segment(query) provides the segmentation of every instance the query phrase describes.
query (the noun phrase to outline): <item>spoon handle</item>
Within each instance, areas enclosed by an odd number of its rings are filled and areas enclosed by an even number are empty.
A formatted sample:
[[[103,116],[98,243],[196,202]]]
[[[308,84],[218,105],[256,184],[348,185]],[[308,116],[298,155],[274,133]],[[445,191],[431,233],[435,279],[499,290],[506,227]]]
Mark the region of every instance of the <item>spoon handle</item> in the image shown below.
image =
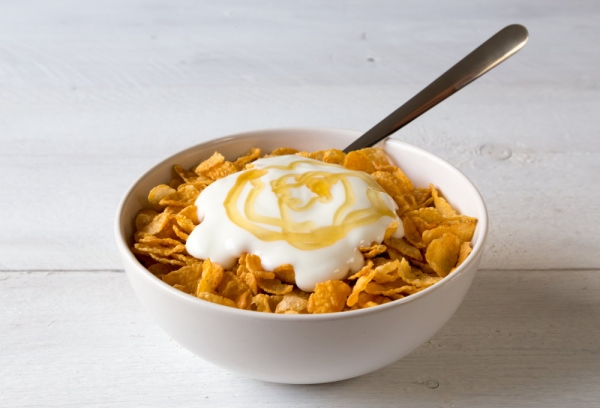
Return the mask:
[[[528,32],[523,25],[514,24],[505,27],[486,41],[408,101],[344,149],[346,153],[366,147],[372,146],[381,140],[395,132],[459,90],[484,74],[514,54],[524,46],[528,39]]]

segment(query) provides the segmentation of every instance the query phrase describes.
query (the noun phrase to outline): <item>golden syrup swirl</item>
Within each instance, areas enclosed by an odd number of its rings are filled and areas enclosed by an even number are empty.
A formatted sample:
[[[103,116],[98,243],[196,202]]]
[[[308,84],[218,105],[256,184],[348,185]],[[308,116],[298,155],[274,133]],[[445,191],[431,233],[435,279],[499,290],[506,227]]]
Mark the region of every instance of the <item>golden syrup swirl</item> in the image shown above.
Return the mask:
[[[299,250],[313,250],[330,246],[346,236],[348,232],[356,228],[374,223],[382,217],[396,218],[396,214],[383,199],[384,190],[366,173],[354,171],[339,172],[335,173],[324,170],[307,171],[301,174],[290,173],[303,163],[315,167],[315,161],[298,159],[286,165],[273,165],[242,172],[226,197],[224,205],[227,216],[232,222],[251,233],[260,240],[269,242],[283,240]],[[335,211],[330,225],[319,226],[313,221],[295,221],[293,215],[315,210],[315,205],[333,202],[332,188],[338,183],[342,185],[345,196],[343,202]],[[270,181],[270,187],[277,200],[278,215],[273,216],[261,214],[256,210],[256,202],[260,194],[264,192],[266,185],[261,179],[272,170],[279,170],[290,172]],[[352,209],[357,195],[363,192],[355,192],[351,180],[356,177],[366,184],[365,193],[370,204],[364,208]],[[305,202],[294,196],[292,190],[306,187],[312,192],[312,197]],[[243,206],[243,215],[239,210],[238,203],[247,185],[250,186]],[[340,169],[340,166],[320,162],[319,166],[334,166]]]

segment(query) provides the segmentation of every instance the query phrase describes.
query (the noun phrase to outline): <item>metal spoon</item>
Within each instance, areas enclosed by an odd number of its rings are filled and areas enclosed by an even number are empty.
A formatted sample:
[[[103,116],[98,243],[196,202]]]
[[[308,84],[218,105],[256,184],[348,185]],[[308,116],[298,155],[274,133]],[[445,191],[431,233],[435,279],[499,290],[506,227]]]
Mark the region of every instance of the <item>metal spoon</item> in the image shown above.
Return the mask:
[[[524,46],[528,39],[528,30],[522,25],[515,24],[505,27],[477,48],[408,101],[344,149],[346,153],[366,147],[372,146],[381,140],[392,134],[424,113],[459,90],[484,74],[514,54]]]

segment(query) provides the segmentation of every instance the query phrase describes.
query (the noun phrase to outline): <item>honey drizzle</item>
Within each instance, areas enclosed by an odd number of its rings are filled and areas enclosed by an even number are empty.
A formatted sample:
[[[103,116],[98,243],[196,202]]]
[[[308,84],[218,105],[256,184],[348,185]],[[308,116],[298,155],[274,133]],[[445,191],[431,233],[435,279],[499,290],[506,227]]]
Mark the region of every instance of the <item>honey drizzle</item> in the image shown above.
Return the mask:
[[[333,244],[341,239],[352,229],[373,223],[385,216],[395,218],[396,214],[386,205],[381,196],[386,193],[368,174],[356,171],[340,173],[330,173],[326,171],[309,171],[302,174],[286,174],[271,182],[271,189],[277,197],[280,218],[258,214],[254,206],[258,197],[265,189],[265,184],[259,179],[271,169],[292,170],[302,163],[315,164],[311,162],[298,160],[285,166],[279,165],[268,166],[264,168],[247,170],[240,175],[226,197],[224,204],[227,215],[232,222],[251,233],[259,239],[269,242],[283,240],[300,250],[313,250],[323,248]],[[319,227],[312,221],[297,222],[293,220],[290,212],[306,212],[319,202],[326,203],[334,200],[330,190],[338,181],[342,184],[346,198],[343,203],[335,212],[331,225]],[[355,201],[355,194],[350,177],[358,177],[367,184],[366,194],[371,207],[349,211]],[[291,188],[308,187],[316,195],[303,205],[299,199],[292,197]],[[251,187],[243,207],[244,215],[239,212],[237,204],[244,189],[249,182]],[[274,231],[256,224],[258,223],[277,227],[282,231]],[[339,166],[326,163],[319,163],[324,166]],[[292,177],[294,182],[287,183]]]

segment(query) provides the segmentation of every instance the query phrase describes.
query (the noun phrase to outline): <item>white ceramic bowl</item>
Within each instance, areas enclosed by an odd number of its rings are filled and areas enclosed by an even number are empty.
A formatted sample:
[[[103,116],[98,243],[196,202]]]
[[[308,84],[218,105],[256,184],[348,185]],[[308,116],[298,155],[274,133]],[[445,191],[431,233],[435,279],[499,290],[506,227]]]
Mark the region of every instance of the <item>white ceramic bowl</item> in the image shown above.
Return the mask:
[[[276,129],[238,134],[203,143],[185,150],[159,163],[139,178],[127,192],[118,209],[115,228],[117,242],[128,277],[139,300],[154,320],[176,341],[205,360],[223,368],[254,378],[273,382],[305,384],[343,380],[371,372],[399,360],[433,336],[450,318],[459,306],[470,286],[479,265],[488,225],[486,208],[481,196],[472,183],[454,167],[438,157],[421,149],[396,140],[385,141],[384,148],[417,186],[428,186],[430,182],[439,187],[450,203],[462,213],[479,219],[473,242],[473,251],[466,261],[445,279],[420,293],[377,307],[349,312],[315,315],[280,315],[240,310],[207,302],[188,295],[159,280],[141,265],[129,249],[132,240],[135,212],[147,205],[147,194],[152,187],[170,180],[171,168],[175,163],[189,168],[218,150],[229,159],[235,158],[255,145],[267,152],[277,147],[287,146],[309,151],[330,148],[343,148],[360,134],[349,130],[310,129]]]

